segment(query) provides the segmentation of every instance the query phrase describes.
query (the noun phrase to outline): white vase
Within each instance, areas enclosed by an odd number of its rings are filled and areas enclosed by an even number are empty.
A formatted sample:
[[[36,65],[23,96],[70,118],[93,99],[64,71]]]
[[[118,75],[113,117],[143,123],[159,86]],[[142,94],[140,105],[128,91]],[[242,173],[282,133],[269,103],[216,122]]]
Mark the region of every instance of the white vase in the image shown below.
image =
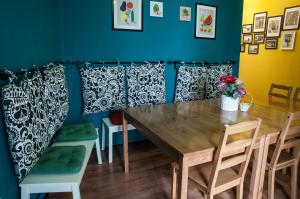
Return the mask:
[[[225,111],[236,111],[238,110],[240,98],[234,99],[234,98],[223,95],[221,97],[221,109]]]

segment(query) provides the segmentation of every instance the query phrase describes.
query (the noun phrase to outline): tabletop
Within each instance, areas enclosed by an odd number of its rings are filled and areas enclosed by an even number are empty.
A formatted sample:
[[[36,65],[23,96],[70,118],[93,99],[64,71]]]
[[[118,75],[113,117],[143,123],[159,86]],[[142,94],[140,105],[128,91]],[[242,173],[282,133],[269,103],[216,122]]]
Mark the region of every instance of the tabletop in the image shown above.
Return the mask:
[[[224,129],[224,124],[233,124],[248,120],[254,120],[259,117],[263,119],[262,125],[259,134],[261,136],[268,134],[275,134],[277,135],[282,127],[287,116],[287,111],[274,109],[269,106],[254,104],[252,106],[248,112],[242,112],[238,111],[234,112],[224,111],[220,109],[220,103],[219,99],[215,99],[211,100],[207,100],[190,102],[184,102],[172,104],[163,104],[159,105],[130,108],[124,110],[124,117],[129,121],[127,122],[133,121],[136,125],[141,124],[142,131],[147,133],[150,132],[148,135],[155,139],[156,138],[183,156],[195,152],[215,148],[218,144],[219,138]]]

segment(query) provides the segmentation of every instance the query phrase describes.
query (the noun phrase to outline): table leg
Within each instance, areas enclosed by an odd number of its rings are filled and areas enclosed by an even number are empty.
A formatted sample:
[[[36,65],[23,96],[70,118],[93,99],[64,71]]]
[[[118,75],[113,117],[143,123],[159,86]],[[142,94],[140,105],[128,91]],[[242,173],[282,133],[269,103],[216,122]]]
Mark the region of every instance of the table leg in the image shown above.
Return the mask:
[[[259,148],[255,149],[254,154],[253,168],[251,176],[250,188],[249,193],[249,199],[259,199],[262,197],[263,189],[264,178],[266,165],[268,151],[269,143],[269,137],[267,136],[268,137],[261,138],[259,144]]]
[[[123,115],[123,155],[124,167],[125,173],[129,173],[129,168],[128,151],[128,124],[127,120],[126,120]]]
[[[179,173],[178,171],[179,176],[178,183],[178,198],[183,199],[187,199],[188,181],[188,162],[187,158],[183,157],[179,160]]]

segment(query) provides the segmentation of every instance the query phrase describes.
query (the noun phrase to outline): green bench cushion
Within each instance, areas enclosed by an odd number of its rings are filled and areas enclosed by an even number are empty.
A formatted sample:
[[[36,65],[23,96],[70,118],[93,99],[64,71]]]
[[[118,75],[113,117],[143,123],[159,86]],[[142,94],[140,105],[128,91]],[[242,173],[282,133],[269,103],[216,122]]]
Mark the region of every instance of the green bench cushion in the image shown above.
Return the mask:
[[[30,173],[33,174],[72,174],[77,173],[81,170],[82,166],[85,156],[86,150],[85,146],[81,145],[77,145],[79,146],[59,146],[49,147],[43,154],[40,158],[36,165],[33,168]]]
[[[55,137],[53,141],[56,142],[66,142],[81,141],[94,140],[98,137],[97,136],[96,130],[94,125],[90,123],[86,123],[84,124],[80,124],[66,125],[61,128],[58,132],[56,138]]]

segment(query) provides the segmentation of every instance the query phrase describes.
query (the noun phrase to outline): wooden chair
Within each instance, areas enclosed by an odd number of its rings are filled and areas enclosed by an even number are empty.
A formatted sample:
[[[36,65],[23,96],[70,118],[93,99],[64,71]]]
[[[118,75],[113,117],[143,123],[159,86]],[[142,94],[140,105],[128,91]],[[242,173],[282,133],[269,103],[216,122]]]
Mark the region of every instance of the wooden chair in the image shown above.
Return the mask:
[[[261,123],[261,119],[253,121],[242,122],[231,126],[225,125],[224,133],[221,135],[218,147],[217,147],[213,162],[195,166],[189,169],[189,179],[195,183],[196,183],[201,192],[203,192],[205,199],[212,199],[217,194],[234,187],[237,187],[237,198],[241,199],[243,195],[243,188],[244,178],[255,142]],[[177,172],[179,168],[178,163],[172,163],[173,170],[172,199],[176,199]],[[243,139],[232,139],[239,135]],[[238,171],[232,168],[239,166]]]
[[[300,121],[300,111],[295,113],[289,113],[286,121],[279,137],[277,143],[275,147],[270,147],[269,154],[269,161],[267,165],[268,173],[268,199],[274,199],[275,176],[275,172],[286,168],[291,167],[291,198],[296,199],[297,187],[297,173],[298,165],[300,154],[300,126],[290,125],[294,121]]]
[[[293,101],[300,101],[300,87],[297,87],[294,94]]]
[[[269,96],[272,97],[272,96],[282,98],[289,100],[290,100],[292,92],[292,90],[293,88],[289,86],[281,85],[272,83],[271,86],[269,93]],[[280,92],[275,92],[278,91]]]

